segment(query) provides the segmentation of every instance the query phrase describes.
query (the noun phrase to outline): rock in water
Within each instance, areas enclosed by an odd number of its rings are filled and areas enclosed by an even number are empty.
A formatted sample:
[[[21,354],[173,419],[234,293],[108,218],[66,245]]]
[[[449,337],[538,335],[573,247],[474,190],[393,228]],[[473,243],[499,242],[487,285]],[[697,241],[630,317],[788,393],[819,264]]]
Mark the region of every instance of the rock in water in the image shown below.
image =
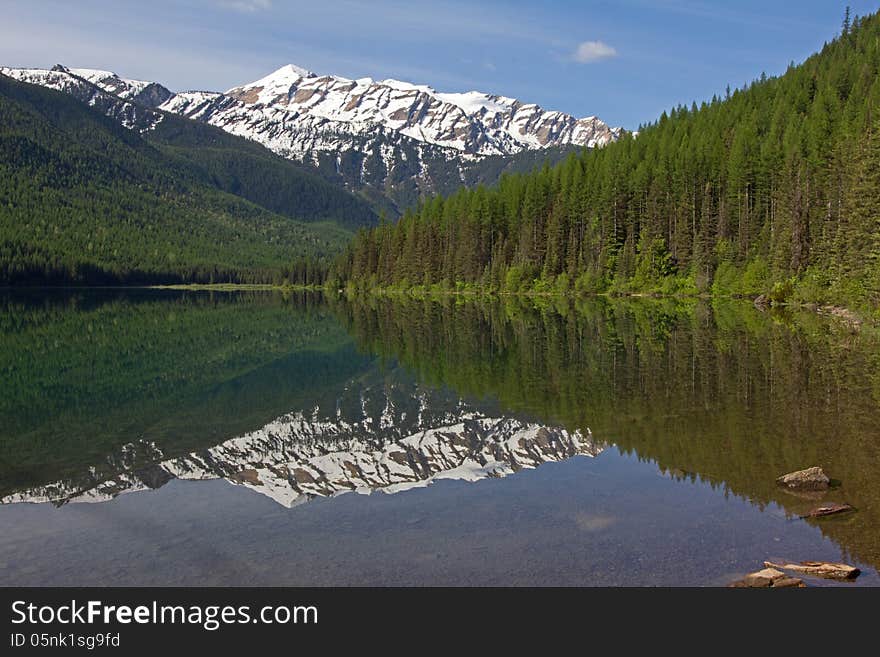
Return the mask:
[[[835,514],[854,510],[854,507],[845,503],[841,504],[837,503],[827,503],[813,509],[807,514],[800,517],[805,518],[816,518]]]
[[[821,467],[811,467],[806,469],[786,474],[776,479],[777,483],[789,489],[798,490],[828,490],[830,483],[830,479],[824,472]]]
[[[773,585],[774,581],[783,579],[785,577],[784,573],[773,568],[768,567],[763,570],[748,574],[744,579],[750,586],[757,587],[769,586]]]
[[[773,586],[776,581],[780,581],[786,578],[784,573],[773,568],[768,567],[762,570],[748,574],[744,578],[729,585],[731,588],[765,588]]]
[[[827,579],[846,580],[855,579],[860,573],[859,569],[848,564],[812,561],[803,561],[799,563],[776,563],[765,561],[764,564],[767,569],[780,569],[793,571]]]
[[[803,588],[807,586],[802,580],[798,578],[788,577],[784,577],[774,581],[772,585],[773,588]]]

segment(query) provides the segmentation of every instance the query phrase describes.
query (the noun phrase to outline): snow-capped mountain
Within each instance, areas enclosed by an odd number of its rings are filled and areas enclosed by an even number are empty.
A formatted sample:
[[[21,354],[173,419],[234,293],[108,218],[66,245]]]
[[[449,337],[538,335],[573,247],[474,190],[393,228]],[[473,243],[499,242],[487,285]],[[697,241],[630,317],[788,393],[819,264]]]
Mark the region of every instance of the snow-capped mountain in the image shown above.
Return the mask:
[[[466,93],[440,93],[429,87],[392,80],[375,81],[369,78],[354,80],[333,76],[320,76],[299,67],[287,65],[263,78],[211,98],[201,94],[179,94],[161,107],[187,116],[203,117],[236,130],[245,130],[274,150],[300,155],[316,150],[335,150],[334,135],[343,132],[360,135],[379,129],[401,134],[414,140],[454,150],[467,156],[508,155],[525,150],[573,144],[592,147],[603,145],[620,135],[595,117],[580,119],[501,96],[494,96],[474,91]],[[227,98],[234,99],[233,103],[223,102]]]
[[[552,461],[560,461],[577,455],[596,456],[601,450],[588,431],[584,433],[508,417],[490,417],[460,400],[446,399],[442,410],[436,405],[444,399],[434,392],[378,386],[353,392],[360,397],[338,398],[335,412],[291,412],[254,431],[203,450],[168,459],[156,445],[139,442],[129,444],[76,480],[66,480],[15,492],[0,498],[0,504],[29,502],[57,504],[106,501],[124,493],[158,488],[172,479],[201,480],[222,478],[263,494],[289,508],[317,497],[327,497],[346,492],[370,493],[374,491],[393,493],[427,485],[442,478],[475,481],[490,477],[502,477]]]
[[[253,140],[286,157],[315,164],[329,176],[337,176],[351,189],[374,188],[402,203],[412,202],[419,194],[445,192],[458,185],[479,181],[479,162],[488,157],[509,157],[532,151],[571,147],[598,147],[620,138],[621,131],[592,116],[580,119],[511,98],[478,92],[442,93],[430,87],[392,80],[352,79],[317,74],[290,64],[259,80],[222,92],[196,91],[174,93],[156,82],[126,79],[108,71],[59,67],[49,70],[0,68],[0,74],[68,92],[82,80],[122,99],[215,125],[229,132]]]
[[[144,99],[161,98],[163,87],[148,82],[131,80],[123,81],[110,72],[81,69],[68,69],[59,65],[50,70],[36,69],[13,69],[0,67],[0,74],[10,77],[22,82],[38,85],[66,93],[110,116],[127,128],[142,132],[152,129],[162,118],[162,113],[152,108]]]

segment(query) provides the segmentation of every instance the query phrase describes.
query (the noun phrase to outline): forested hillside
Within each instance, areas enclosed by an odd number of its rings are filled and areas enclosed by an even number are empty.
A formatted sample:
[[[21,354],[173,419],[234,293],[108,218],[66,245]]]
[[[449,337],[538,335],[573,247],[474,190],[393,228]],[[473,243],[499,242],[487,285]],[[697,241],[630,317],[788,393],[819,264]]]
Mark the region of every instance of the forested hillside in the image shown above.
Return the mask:
[[[568,145],[523,151],[507,155],[492,155],[470,160],[448,159],[448,153],[436,147],[417,148],[411,144],[398,146],[394,156],[395,162],[389,169],[382,160],[382,147],[392,148],[381,135],[374,138],[378,147],[366,155],[355,149],[336,152],[328,151],[315,153],[315,167],[319,174],[333,184],[353,190],[362,198],[367,199],[376,212],[383,214],[391,221],[397,220],[405,211],[431,195],[449,196],[463,188],[496,184],[504,173],[525,173],[546,163],[553,165],[562,161],[569,153],[582,151],[584,147]],[[427,174],[422,175],[421,166],[426,167]]]
[[[133,131],[69,95],[0,77],[0,284],[43,283],[103,284],[177,282],[266,282],[283,280],[293,271],[313,270],[340,251],[350,235],[348,228],[374,221],[374,215],[362,201],[258,146],[214,128],[166,116],[150,132]]]
[[[276,213],[307,222],[331,222],[350,230],[375,225],[379,218],[364,199],[344,191],[341,186],[327,180],[313,167],[281,157],[259,144],[246,138],[232,135],[214,126],[164,113],[163,118],[151,129],[142,133],[142,137],[168,155],[186,162],[202,179],[205,183],[246,199]]]
[[[880,300],[880,17],[845,19],[841,35],[815,55],[778,78],[762,77],[744,88],[699,105],[679,106],[639,132],[601,149],[569,157],[563,164],[526,175],[505,176],[494,189],[478,188],[426,201],[395,224],[361,232],[335,269],[340,283],[356,287],[471,286],[497,291],[618,292],[706,292],[754,295],[768,292],[774,299],[877,305]]]

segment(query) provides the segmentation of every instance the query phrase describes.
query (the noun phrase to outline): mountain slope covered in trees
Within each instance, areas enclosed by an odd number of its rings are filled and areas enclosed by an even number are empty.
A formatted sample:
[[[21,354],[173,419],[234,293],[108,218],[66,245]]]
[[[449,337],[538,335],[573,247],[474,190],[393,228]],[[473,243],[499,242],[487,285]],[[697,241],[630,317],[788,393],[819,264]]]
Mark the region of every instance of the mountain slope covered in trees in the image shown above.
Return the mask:
[[[109,71],[69,68],[59,64],[50,69],[0,67],[0,75],[67,93],[112,117],[156,144],[172,137],[172,144],[236,150],[236,157],[209,160],[231,174],[216,178],[218,184],[235,183],[229,190],[262,205],[293,196],[298,218],[309,220],[309,212],[328,212],[319,201],[328,196],[327,183],[354,193],[377,212],[394,218],[429,194],[448,195],[465,186],[495,183],[502,172],[524,172],[546,161],[555,164],[569,152],[614,141],[622,132],[593,117],[579,119],[556,112],[545,112],[535,105],[473,92],[466,94],[438,94],[429,88],[390,81],[391,86],[313,74],[289,65],[257,83],[223,93],[195,91],[175,93],[155,82],[125,79]],[[376,222],[363,219],[364,208],[352,207],[354,199],[349,197],[345,215],[347,225],[356,227]],[[269,156],[277,152],[267,181],[254,171],[253,155]],[[284,170],[286,185],[279,187],[276,170]],[[372,90],[366,96],[355,91],[366,85]],[[189,151],[203,159],[211,153]],[[277,164],[289,158],[287,168]]]
[[[340,283],[358,287],[475,286],[498,291],[714,292],[721,294],[770,294],[776,300],[833,301],[876,306],[880,298],[880,18],[874,15],[845,22],[841,35],[815,55],[776,78],[762,77],[746,87],[698,106],[680,106],[632,136],[528,175],[504,176],[496,188],[464,190],[448,198],[433,198],[405,215],[399,223],[361,232],[335,269]]]
[[[284,158],[251,140],[233,135],[213,126],[168,114],[162,114],[163,120],[140,135],[148,142],[197,173],[204,183],[248,200],[273,212],[305,222],[331,222],[349,230],[377,224],[378,217],[366,200],[343,190],[340,186],[329,181],[311,166]]]
[[[133,130],[70,96],[0,76],[0,284],[65,282],[88,284],[221,281],[242,282],[276,281],[333,256],[343,248],[352,227],[376,221],[366,204],[258,145],[195,122],[161,114],[148,131]]]

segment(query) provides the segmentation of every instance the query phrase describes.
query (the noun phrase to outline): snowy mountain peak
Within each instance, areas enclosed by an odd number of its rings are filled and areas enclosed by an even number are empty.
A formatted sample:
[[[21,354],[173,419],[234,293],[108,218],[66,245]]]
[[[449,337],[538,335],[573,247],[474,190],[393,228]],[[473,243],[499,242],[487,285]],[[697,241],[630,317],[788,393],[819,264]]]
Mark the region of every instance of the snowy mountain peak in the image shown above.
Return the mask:
[[[201,91],[173,93],[158,83],[123,78],[109,71],[93,69],[0,69],[19,80],[73,93],[88,101],[95,90],[82,89],[84,83],[123,100],[214,125],[230,133],[257,141],[281,156],[314,164],[342,179],[350,190],[372,187],[382,194],[396,194],[396,189],[413,188],[418,193],[400,192],[408,205],[421,195],[437,193],[447,188],[451,179],[465,183],[476,162],[491,156],[509,156],[542,149],[576,147],[598,148],[618,139],[623,132],[592,116],[580,118],[508,97],[471,90],[463,93],[438,92],[431,86],[390,79],[377,81],[369,77],[355,79],[317,74],[290,63],[264,77],[222,93]]]
[[[304,78],[317,77],[315,73],[309,70],[291,63],[290,63],[273,72],[273,75],[285,74],[286,75],[297,75]]]
[[[470,91],[462,93],[435,93],[436,97],[444,102],[452,104],[462,109],[465,113],[473,115],[483,112],[491,112],[496,113],[510,110],[516,105],[525,107],[512,98],[491,95],[476,91]]]
[[[70,68],[58,63],[51,71],[66,73],[83,79],[97,86],[106,91],[126,100],[134,99],[146,89],[151,86],[162,87],[149,81],[123,78],[112,71],[98,69],[80,68]]]
[[[59,64],[50,69],[17,69],[0,67],[0,73],[21,82],[38,85],[66,93],[111,117],[127,128],[134,130],[147,131],[156,126],[162,119],[161,113],[148,108],[158,106],[174,95],[159,84],[145,81],[124,79],[109,71],[90,69],[72,69]]]
[[[431,95],[436,95],[436,91],[431,87],[427,85],[420,85],[394,79],[387,79],[376,82],[376,84],[388,87],[402,91],[423,93]]]
[[[256,81],[231,89],[230,92],[240,89],[251,89],[257,87],[281,89],[285,87],[289,88],[299,82],[300,80],[318,77],[315,73],[293,64],[287,64],[274,71],[268,75]]]
[[[367,130],[377,134],[392,132],[416,141],[456,151],[472,158],[494,155],[508,155],[527,150],[569,145],[593,147],[603,145],[618,138],[621,131],[608,126],[594,117],[579,119],[557,111],[547,111],[533,103],[524,103],[512,98],[475,91],[460,93],[442,93],[430,86],[393,79],[376,81],[368,77],[355,80],[329,75],[320,76],[293,65],[288,65],[259,80],[229,90],[226,94],[248,109],[223,104],[223,116],[216,119],[217,126],[245,121],[250,131],[257,128],[256,120],[265,125],[266,134],[257,139],[277,152],[302,156],[307,148],[294,142],[305,134],[309,135],[308,148],[317,147],[313,137],[318,133],[363,135]]]

